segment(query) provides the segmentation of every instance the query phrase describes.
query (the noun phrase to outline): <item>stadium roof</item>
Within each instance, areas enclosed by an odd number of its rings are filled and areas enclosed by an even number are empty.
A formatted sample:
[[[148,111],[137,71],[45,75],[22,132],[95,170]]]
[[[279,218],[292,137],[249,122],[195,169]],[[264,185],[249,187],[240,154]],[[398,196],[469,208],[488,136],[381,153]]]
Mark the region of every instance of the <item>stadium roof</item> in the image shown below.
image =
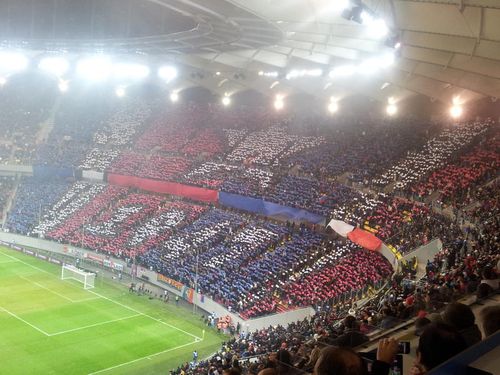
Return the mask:
[[[500,97],[500,0],[352,0],[345,13],[338,7],[342,0],[95,0],[85,2],[66,0],[2,0],[0,7],[0,36],[8,46],[22,45],[41,50],[109,51],[154,55],[158,61],[173,61],[188,73],[179,76],[178,89],[193,86],[203,86],[220,95],[229,94],[248,89],[254,89],[268,95],[304,92],[320,97],[343,97],[359,93],[384,101],[389,97],[400,99],[419,94],[447,103],[457,100],[465,104],[485,97]],[[382,37],[355,13],[358,8],[370,13],[372,19],[384,20],[390,31]],[[396,54],[396,60],[390,67],[372,68],[369,63],[388,54]],[[327,75],[333,70],[356,66],[353,74]],[[323,75],[308,74],[321,69]],[[293,71],[291,80],[285,77]],[[394,48],[398,42],[402,46],[398,49]]]

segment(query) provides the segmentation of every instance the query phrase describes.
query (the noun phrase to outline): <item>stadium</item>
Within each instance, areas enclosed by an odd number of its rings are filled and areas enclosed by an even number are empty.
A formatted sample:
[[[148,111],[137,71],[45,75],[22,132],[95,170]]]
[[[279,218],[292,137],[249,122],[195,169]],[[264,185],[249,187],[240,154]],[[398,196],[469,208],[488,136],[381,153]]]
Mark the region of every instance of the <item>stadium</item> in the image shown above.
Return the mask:
[[[0,374],[34,374],[303,375],[500,374],[500,242],[499,238],[500,86],[500,0],[0,0]]]

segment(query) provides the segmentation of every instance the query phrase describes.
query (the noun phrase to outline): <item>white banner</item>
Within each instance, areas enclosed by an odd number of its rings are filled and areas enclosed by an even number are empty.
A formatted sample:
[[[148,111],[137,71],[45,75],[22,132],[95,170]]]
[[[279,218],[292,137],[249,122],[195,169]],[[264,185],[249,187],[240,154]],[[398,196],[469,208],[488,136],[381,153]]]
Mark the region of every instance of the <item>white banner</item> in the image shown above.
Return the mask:
[[[335,232],[344,237],[347,237],[347,234],[354,230],[354,226],[351,225],[342,221],[333,219],[329,222],[328,226],[332,228]]]

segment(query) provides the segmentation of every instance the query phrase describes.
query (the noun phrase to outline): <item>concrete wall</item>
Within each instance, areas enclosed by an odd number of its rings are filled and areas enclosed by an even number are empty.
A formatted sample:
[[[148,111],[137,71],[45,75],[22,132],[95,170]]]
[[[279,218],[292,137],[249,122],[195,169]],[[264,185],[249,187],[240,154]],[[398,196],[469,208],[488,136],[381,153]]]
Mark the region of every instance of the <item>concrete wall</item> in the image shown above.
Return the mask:
[[[32,166],[22,165],[0,165],[0,175],[3,176],[7,176],[26,175],[33,175],[33,170]]]
[[[443,245],[440,239],[435,239],[428,243],[429,244],[424,245],[405,255],[402,259],[409,260],[416,256],[418,261],[417,278],[422,278],[425,274],[425,269],[427,260],[432,260],[437,253],[442,250]]]

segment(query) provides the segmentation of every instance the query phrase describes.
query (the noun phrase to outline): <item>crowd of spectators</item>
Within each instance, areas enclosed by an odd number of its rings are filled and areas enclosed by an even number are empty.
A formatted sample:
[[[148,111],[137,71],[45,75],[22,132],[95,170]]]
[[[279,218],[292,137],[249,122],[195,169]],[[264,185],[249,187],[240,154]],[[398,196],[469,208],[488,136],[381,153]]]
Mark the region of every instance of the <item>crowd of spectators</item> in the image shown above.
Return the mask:
[[[0,164],[18,164],[29,165],[34,159],[38,135],[41,129],[43,121],[47,119],[54,104],[56,95],[51,81],[45,77],[34,74],[23,76],[15,76],[0,89]]]
[[[69,188],[70,184],[64,181],[40,181],[32,177],[24,177],[21,181],[17,189],[16,196],[9,212],[3,230],[30,235],[34,234],[34,228],[39,224],[44,213],[50,210],[53,205],[60,199]]]
[[[444,166],[448,159],[461,149],[467,146],[479,135],[487,131],[489,127],[494,123],[490,120],[483,120],[460,125],[455,124],[449,127],[427,142],[421,150],[409,152],[407,156],[389,168],[378,177],[372,179],[372,183],[376,185],[387,185],[394,182],[397,189],[403,189],[410,185],[429,173]]]
[[[447,164],[444,167],[433,172],[424,180],[410,188],[411,193],[416,195],[420,198],[427,196],[437,191],[440,193],[440,199],[446,201],[452,198],[455,200],[463,201],[468,192],[470,187],[472,187],[480,181],[486,181],[497,175],[500,162],[500,155],[498,151],[500,148],[500,138],[492,138],[477,146],[473,150],[459,157],[457,161]]]
[[[332,353],[346,353],[360,361],[360,367],[355,370],[351,367],[354,374],[367,374],[366,369],[357,354],[349,349],[358,347],[371,339],[366,335],[384,331],[410,318],[415,318],[415,332],[420,338],[417,350],[418,355],[412,369],[413,374],[423,374],[486,337],[495,333],[500,328],[498,318],[499,311],[498,306],[484,308],[480,314],[481,322],[477,321],[470,307],[462,303],[454,302],[459,298],[474,292],[480,299],[499,291],[499,265],[498,226],[482,225],[477,229],[466,228],[463,232],[458,224],[451,223],[440,229],[443,240],[443,250],[427,263],[425,277],[418,282],[405,274],[396,274],[389,286],[359,308],[350,301],[331,304],[323,304],[313,317],[284,326],[277,326],[252,332],[241,330],[222,345],[221,350],[206,360],[196,363],[186,363],[171,371],[172,374],[198,374],[231,371],[235,374],[256,374],[262,371],[294,373],[302,372],[319,374],[324,366],[325,358],[329,358],[329,372],[335,366],[342,366],[344,358],[341,354],[331,359]],[[492,218],[485,207],[498,211],[498,198],[494,192],[496,186],[491,185],[477,190],[478,205],[466,214],[472,220],[489,222]],[[397,348],[387,358],[383,353],[389,346],[398,344],[394,339],[382,339],[378,344],[377,359],[380,363],[372,366],[371,374],[389,374]],[[338,278],[330,278],[328,282],[337,282]],[[482,325],[484,336],[478,328]],[[498,225],[498,217],[493,217]]]
[[[3,221],[4,216],[4,212],[7,207],[7,205],[13,194],[16,184],[16,179],[13,177],[0,177],[0,221]]]

